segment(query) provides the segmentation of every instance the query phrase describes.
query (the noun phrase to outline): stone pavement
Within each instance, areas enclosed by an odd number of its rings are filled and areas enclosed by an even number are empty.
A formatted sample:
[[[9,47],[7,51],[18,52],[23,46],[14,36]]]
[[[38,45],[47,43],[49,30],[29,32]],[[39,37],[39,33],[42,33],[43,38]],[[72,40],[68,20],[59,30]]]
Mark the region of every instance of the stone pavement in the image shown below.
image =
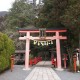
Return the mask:
[[[42,61],[38,63],[37,62],[36,66],[43,67],[54,67],[51,63],[51,61]]]
[[[25,80],[61,80],[57,74],[56,74],[52,68],[48,67],[35,67],[33,70]]]
[[[36,65],[32,72],[30,73],[28,77],[27,76],[25,80],[61,80],[59,77],[51,67],[53,67],[53,65],[51,65],[51,61],[42,61],[37,64]],[[37,67],[36,68],[36,66],[37,66]]]

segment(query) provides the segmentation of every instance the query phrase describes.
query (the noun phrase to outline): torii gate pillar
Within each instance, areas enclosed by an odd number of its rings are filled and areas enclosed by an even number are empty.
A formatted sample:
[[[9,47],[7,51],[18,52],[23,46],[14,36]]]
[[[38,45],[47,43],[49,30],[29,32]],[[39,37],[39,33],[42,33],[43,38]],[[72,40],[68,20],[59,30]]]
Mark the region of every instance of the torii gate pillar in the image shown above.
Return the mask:
[[[57,37],[56,42],[56,47],[57,59],[57,70],[62,70],[61,63],[61,56],[60,45],[59,32],[56,32],[56,39]]]
[[[27,32],[26,35],[27,39],[26,37],[26,44],[25,57],[25,66],[24,70],[30,70],[29,65],[29,52],[30,48],[29,50],[30,46],[30,38],[29,40],[30,36],[30,32]]]

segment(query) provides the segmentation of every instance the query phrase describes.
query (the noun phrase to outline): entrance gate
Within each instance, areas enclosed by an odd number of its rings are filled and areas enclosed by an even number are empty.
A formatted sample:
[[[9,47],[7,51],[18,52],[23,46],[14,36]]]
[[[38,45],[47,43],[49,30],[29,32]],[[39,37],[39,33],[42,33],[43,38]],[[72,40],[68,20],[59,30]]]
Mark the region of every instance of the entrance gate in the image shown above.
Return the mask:
[[[46,29],[46,31],[44,32],[49,33],[53,33],[55,34],[51,36],[47,36],[46,35],[45,40],[56,40],[56,46],[57,60],[57,68],[59,69],[63,68],[61,66],[61,57],[60,44],[60,40],[63,39],[67,39],[67,37],[65,36],[60,35],[62,34],[60,33],[68,31],[65,29]],[[22,33],[27,34],[25,36],[21,37],[19,37],[19,40],[26,40],[26,44],[25,57],[25,70],[28,70],[29,68],[29,58],[30,44],[30,40],[40,40],[40,36],[35,37],[30,34],[36,33],[36,34],[40,32],[40,30],[38,29],[19,29],[19,33],[21,34]]]

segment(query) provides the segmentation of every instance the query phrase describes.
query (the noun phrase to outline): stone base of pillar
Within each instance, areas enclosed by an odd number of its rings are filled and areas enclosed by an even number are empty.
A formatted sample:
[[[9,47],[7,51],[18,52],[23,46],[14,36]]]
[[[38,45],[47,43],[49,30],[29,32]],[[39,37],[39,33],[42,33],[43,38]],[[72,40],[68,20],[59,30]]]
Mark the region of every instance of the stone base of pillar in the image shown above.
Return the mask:
[[[56,68],[55,70],[61,71],[65,70],[62,68]]]
[[[22,69],[26,71],[27,70],[32,70],[29,68],[24,68]]]

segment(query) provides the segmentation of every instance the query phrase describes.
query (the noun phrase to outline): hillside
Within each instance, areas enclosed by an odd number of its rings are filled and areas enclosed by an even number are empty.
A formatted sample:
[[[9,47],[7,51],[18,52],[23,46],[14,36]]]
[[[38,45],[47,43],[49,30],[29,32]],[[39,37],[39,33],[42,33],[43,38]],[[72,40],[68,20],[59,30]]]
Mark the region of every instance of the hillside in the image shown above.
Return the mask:
[[[4,16],[9,13],[6,11],[0,11],[0,16]]]

